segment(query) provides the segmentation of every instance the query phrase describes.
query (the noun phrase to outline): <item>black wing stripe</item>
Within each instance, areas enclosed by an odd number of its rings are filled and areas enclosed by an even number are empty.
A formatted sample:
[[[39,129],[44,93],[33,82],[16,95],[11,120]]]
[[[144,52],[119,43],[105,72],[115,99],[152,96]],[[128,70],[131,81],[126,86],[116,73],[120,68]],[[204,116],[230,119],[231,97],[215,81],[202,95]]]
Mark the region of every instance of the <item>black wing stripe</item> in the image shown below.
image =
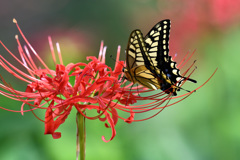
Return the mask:
[[[158,67],[159,69],[163,69],[163,67],[162,67],[166,57],[168,60],[169,46],[169,41],[170,29],[171,23],[170,25],[170,20],[165,20],[161,21],[154,26],[145,37],[145,41],[148,54],[149,53],[153,53],[149,55],[154,63],[154,61],[156,61],[158,62],[153,64],[153,65]]]

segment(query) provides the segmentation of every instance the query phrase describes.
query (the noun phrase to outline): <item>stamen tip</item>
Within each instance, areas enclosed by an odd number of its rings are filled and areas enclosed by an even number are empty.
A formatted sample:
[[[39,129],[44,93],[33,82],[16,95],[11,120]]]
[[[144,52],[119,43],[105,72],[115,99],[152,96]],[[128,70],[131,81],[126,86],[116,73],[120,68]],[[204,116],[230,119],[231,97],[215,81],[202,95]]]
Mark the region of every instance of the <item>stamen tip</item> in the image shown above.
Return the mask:
[[[13,19],[13,23],[17,23],[17,21],[14,17]]]
[[[15,39],[18,39],[18,35],[15,35]]]

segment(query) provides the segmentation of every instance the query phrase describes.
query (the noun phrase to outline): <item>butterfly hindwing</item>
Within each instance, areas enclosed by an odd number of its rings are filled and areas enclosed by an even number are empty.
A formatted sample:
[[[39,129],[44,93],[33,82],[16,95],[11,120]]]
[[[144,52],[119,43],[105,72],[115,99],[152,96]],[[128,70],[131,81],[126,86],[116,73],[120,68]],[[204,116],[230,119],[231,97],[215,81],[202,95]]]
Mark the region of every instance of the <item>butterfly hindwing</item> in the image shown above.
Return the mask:
[[[137,67],[136,67],[132,69],[132,73],[134,73],[134,76],[137,82],[144,86],[148,88],[156,90],[161,88],[159,87],[161,87],[159,82],[155,75],[149,70],[145,67],[147,66],[139,66]]]

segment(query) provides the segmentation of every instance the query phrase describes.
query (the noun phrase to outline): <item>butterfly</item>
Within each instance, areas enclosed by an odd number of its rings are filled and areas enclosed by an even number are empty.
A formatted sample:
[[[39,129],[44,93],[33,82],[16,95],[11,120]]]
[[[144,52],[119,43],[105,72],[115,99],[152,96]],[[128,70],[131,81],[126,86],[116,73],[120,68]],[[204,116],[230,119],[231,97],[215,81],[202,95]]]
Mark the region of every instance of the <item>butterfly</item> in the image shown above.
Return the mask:
[[[180,90],[180,86],[182,82],[186,79],[192,82],[196,83],[196,81],[192,79],[181,76],[179,69],[176,66],[176,62],[173,61],[171,56],[169,56],[169,43],[170,27],[171,25],[170,20],[166,19],[161,21],[154,26],[144,38],[141,31],[137,29],[133,31],[130,35],[126,51],[126,68],[124,68],[124,72],[126,79],[134,83],[138,83],[148,88],[156,90],[160,89],[169,94],[170,92],[173,96],[178,94],[176,92]]]

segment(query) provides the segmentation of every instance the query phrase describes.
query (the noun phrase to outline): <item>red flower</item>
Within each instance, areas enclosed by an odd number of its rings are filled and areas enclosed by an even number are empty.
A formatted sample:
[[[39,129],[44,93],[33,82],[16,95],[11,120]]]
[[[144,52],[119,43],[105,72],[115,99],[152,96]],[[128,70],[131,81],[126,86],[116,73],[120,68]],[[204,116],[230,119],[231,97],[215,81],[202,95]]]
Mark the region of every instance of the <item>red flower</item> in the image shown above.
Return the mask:
[[[225,33],[226,30],[239,23],[240,17],[240,0],[182,0],[180,4],[178,0],[168,0],[163,5],[162,1],[157,1],[157,5],[159,13],[151,14],[151,19],[145,23],[150,23],[153,25],[151,21],[154,19],[159,20],[159,15],[162,15],[162,17],[166,17],[170,19],[174,25],[171,26],[171,38],[170,42],[171,50],[178,53],[181,48],[185,46],[189,46],[192,42],[200,39],[206,36],[206,34],[213,33],[217,30]],[[141,22],[143,17],[139,16]],[[150,14],[152,10],[149,10]],[[195,37],[199,37],[196,40]]]
[[[53,138],[61,138],[61,133],[56,131],[61,124],[66,120],[73,107],[77,109],[78,112],[88,119],[92,120],[97,119],[104,122],[106,121],[105,126],[112,129],[112,137],[107,141],[104,136],[102,137],[103,141],[107,142],[113,139],[116,134],[115,127],[119,118],[128,123],[145,120],[153,117],[159,113],[165,108],[181,101],[187,97],[196,90],[203,86],[208,80],[201,86],[194,90],[183,95],[172,97],[172,95],[162,92],[144,97],[139,95],[139,93],[147,93],[153,90],[139,86],[137,87],[132,87],[132,84],[127,84],[126,81],[122,82],[120,78],[123,74],[122,70],[124,65],[124,61],[119,61],[120,51],[120,47],[118,48],[116,64],[114,70],[113,70],[105,64],[105,60],[106,46],[105,48],[101,42],[99,57],[87,57],[87,60],[91,60],[88,64],[79,62],[75,64],[71,63],[65,66],[62,60],[59,44],[57,42],[57,48],[60,64],[57,64],[51,37],[48,38],[52,55],[56,67],[55,71],[48,68],[48,67],[33,48],[23,34],[16,21],[14,20],[27,46],[22,47],[17,35],[16,37],[19,52],[21,60],[16,57],[0,40],[0,42],[10,55],[20,63],[26,70],[28,74],[20,70],[10,63],[0,54],[0,64],[4,69],[17,78],[27,83],[27,87],[25,92],[16,90],[1,77],[2,85],[0,82],[0,87],[4,90],[0,90],[0,94],[14,100],[21,101],[22,103],[21,109],[15,111],[0,107],[3,109],[14,112],[21,112],[21,114],[31,111],[33,112],[38,109],[42,109],[46,110],[44,124],[45,122],[45,134],[52,134]],[[151,110],[156,110],[155,114],[149,117],[138,120],[133,119],[135,114],[149,111]],[[31,55],[34,55],[44,67],[43,69],[37,67]],[[194,66],[194,62],[182,75],[188,77],[193,73],[194,69],[189,73],[189,70]],[[86,115],[86,110],[95,110],[97,111],[96,115],[91,117]],[[130,106],[130,105],[143,100],[152,100],[142,105]],[[119,116],[119,111],[129,112],[130,116],[126,118]],[[179,68],[182,68],[191,57],[191,55],[184,63],[180,63]],[[169,103],[171,99],[178,99],[176,98],[181,98],[173,103]],[[30,109],[25,109],[25,105],[29,105]],[[69,80],[74,79],[73,83]],[[183,85],[185,81],[181,84]]]

